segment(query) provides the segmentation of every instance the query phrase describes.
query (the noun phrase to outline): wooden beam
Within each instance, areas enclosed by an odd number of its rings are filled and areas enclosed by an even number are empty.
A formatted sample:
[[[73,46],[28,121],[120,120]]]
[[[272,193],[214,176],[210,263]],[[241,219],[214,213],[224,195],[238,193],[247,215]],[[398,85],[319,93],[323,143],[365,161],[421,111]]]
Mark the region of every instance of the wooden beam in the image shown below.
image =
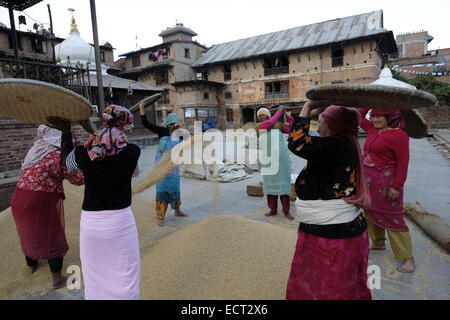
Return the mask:
[[[11,28],[11,33],[13,44],[14,53],[15,57],[16,60],[20,60],[19,59],[18,42],[16,29],[15,25],[13,9],[13,4],[11,0],[9,3],[8,1],[8,7],[10,20]]]

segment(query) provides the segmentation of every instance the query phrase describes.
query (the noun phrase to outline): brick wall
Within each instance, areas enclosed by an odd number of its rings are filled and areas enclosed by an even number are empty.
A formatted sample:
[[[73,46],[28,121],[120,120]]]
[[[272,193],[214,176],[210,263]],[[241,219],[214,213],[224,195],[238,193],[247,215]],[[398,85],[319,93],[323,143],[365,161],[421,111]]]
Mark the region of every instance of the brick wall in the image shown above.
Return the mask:
[[[403,45],[405,46],[404,53],[405,57],[419,57],[423,56],[426,52],[426,43],[424,42],[415,42],[413,43],[408,43]]]

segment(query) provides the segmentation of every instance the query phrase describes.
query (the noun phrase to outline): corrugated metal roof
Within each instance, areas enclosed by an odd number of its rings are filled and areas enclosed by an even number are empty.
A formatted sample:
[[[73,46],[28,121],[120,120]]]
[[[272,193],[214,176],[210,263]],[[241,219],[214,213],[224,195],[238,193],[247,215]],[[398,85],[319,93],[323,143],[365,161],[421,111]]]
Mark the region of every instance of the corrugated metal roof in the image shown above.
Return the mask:
[[[160,92],[164,90],[163,89],[155,87],[142,83],[136,81],[118,77],[110,75],[102,75],[102,81],[105,88],[111,84],[111,88],[125,89],[129,88],[127,87],[130,82],[133,90],[140,90]],[[91,87],[97,87],[97,78],[96,74],[89,74],[90,82]]]
[[[194,67],[200,67],[209,64],[247,58],[267,54],[318,46],[389,32],[389,31],[383,28],[383,11],[380,10],[353,16],[313,24],[244,39],[233,41],[212,46],[203,56],[192,65]]]
[[[39,3],[40,2],[42,2],[42,0],[0,0],[0,6],[8,8],[10,2],[12,4],[12,8],[13,10],[22,11]]]

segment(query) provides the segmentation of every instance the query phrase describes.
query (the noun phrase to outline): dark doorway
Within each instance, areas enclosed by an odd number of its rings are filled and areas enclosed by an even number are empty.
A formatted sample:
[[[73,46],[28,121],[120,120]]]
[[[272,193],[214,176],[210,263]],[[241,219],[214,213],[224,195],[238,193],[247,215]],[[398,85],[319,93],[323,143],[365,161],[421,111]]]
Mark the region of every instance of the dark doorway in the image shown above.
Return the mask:
[[[243,109],[242,110],[242,114],[243,124],[245,124],[249,122],[255,122],[255,109],[253,108],[245,108]]]

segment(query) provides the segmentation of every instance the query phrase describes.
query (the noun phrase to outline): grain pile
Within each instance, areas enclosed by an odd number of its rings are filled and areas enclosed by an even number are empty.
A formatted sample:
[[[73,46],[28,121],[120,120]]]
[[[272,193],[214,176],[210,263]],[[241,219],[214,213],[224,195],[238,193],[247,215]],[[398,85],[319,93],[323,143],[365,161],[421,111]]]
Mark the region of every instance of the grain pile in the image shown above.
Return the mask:
[[[219,216],[179,230],[164,226],[167,235],[156,240],[163,229],[156,225],[153,199],[133,197],[133,210],[138,230],[141,249],[141,299],[283,299],[296,239],[296,230],[237,217]],[[51,280],[48,264],[42,260],[35,274],[30,276],[23,256],[10,209],[0,213],[0,233],[2,237],[0,273],[0,299],[10,299],[25,293],[49,293]],[[65,183],[65,210],[66,234],[70,249],[65,258],[63,271],[70,265],[80,265],[79,256],[79,222],[84,188]]]
[[[228,300],[233,299],[284,299],[286,287],[296,240],[296,232],[269,224],[230,216],[217,216],[176,232],[162,239],[147,253],[142,257],[142,299],[192,299],[197,300],[220,299]]]
[[[10,208],[0,213],[0,231],[2,244],[0,248],[1,263],[0,264],[0,299],[9,299],[17,293],[22,292],[42,291],[49,290],[51,282],[51,277],[48,265],[46,261],[39,261],[39,269],[33,275],[29,275],[25,260],[21,250],[20,243]],[[65,188],[66,199],[64,203],[65,211],[65,215],[66,237],[70,248],[64,260],[63,272],[70,265],[76,265],[80,266],[79,253],[79,226],[84,187],[79,187],[73,186],[65,182],[64,186]],[[155,216],[153,199],[144,199],[136,196],[133,200],[133,210],[139,234],[140,239],[143,239],[150,234],[154,234],[160,231],[160,227],[156,225],[154,217]],[[151,244],[141,240],[141,249],[146,250]]]

